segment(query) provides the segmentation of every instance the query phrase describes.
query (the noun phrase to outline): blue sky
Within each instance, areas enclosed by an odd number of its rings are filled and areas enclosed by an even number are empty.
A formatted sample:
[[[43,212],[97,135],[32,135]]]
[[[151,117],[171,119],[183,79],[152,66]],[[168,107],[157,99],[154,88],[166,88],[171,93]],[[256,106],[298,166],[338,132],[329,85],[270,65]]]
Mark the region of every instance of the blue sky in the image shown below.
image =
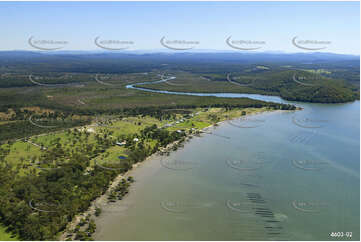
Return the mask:
[[[292,38],[296,36],[301,40],[331,41],[323,51],[328,52],[360,55],[360,9],[359,2],[0,2],[0,25],[1,29],[0,50],[35,50],[28,43],[29,36],[39,40],[59,40],[69,42],[63,46],[63,50],[100,50],[94,43],[95,37],[99,36],[105,40],[134,41],[131,50],[139,50],[164,49],[159,40],[164,36],[170,40],[198,41],[196,49],[233,50],[226,44],[225,39],[230,36],[236,40],[265,41],[260,51],[308,52],[292,45]]]

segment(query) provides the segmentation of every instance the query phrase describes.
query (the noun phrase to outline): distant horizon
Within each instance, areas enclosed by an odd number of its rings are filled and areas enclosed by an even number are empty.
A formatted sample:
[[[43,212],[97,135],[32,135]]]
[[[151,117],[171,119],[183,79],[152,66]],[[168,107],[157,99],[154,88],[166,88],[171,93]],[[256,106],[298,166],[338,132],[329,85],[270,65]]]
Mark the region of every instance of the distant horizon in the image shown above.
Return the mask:
[[[175,51],[164,49],[150,49],[128,50],[118,51],[96,50],[98,49],[90,50],[76,50],[78,49],[70,50],[63,50],[45,51],[39,50],[15,49],[13,50],[0,50],[0,52],[30,52],[44,54],[56,54],[77,52],[84,53],[92,53],[96,54],[100,53],[105,54],[130,54],[134,53],[145,54],[149,53],[154,54],[160,54],[164,53],[169,54],[197,53],[197,54],[208,53],[212,53],[216,54],[218,53],[241,54],[286,54],[284,55],[291,54],[309,54],[307,55],[316,54],[325,54],[340,55],[360,57],[360,54],[335,53],[333,52],[322,52],[318,51],[312,52],[296,52],[276,51],[278,50],[270,51],[245,51],[227,50],[205,49],[190,50],[180,51]]]

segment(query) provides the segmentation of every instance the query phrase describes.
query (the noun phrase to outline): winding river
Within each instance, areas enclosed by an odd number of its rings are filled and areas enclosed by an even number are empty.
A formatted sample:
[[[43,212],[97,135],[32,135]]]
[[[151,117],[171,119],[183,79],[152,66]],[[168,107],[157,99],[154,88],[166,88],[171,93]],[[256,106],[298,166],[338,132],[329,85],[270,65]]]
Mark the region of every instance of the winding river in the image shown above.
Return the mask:
[[[271,96],[256,94],[252,94],[230,93],[207,93],[185,92],[179,92],[173,91],[159,90],[151,89],[147,88],[137,87],[137,85],[144,85],[155,84],[165,82],[172,80],[177,78],[174,75],[170,77],[159,80],[150,82],[144,82],[127,85],[126,88],[134,89],[142,91],[157,93],[167,94],[178,95],[201,96],[211,96],[215,97],[234,98],[245,98],[243,97],[259,100],[272,102],[285,103],[290,103],[277,96]]]

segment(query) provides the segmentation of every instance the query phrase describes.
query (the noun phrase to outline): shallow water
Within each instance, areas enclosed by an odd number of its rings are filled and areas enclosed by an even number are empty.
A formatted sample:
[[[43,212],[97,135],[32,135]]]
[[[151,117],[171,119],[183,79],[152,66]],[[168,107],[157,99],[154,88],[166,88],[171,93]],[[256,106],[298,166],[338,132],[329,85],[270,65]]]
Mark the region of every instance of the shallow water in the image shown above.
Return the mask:
[[[97,221],[97,231],[94,239],[101,240],[287,240],[331,240],[330,232],[344,232],[343,240],[359,240],[360,227],[359,222],[360,170],[360,136],[360,105],[358,101],[345,104],[315,104],[297,103],[305,110],[293,112],[279,112],[267,113],[250,117],[248,121],[235,120],[210,129],[213,133],[194,138],[181,149],[173,153],[168,157],[157,157],[143,163],[133,171],[136,181],[128,197],[113,207],[103,207],[103,212]],[[346,232],[352,232],[352,238],[346,237]]]

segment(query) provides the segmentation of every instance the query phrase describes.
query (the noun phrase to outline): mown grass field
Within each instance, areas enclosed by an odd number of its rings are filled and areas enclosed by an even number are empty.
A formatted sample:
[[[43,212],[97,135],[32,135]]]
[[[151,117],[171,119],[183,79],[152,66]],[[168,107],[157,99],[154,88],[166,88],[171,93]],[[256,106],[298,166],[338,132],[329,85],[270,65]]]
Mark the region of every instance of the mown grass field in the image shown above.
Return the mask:
[[[223,108],[198,108],[187,110],[186,114],[182,113],[185,110],[181,110],[172,118],[161,121],[153,117],[147,116],[142,116],[127,117],[120,119],[114,119],[104,126],[100,126],[95,122],[80,128],[71,129],[79,131],[73,134],[67,130],[30,137],[28,142],[20,140],[13,143],[11,145],[3,144],[2,147],[7,147],[11,150],[5,158],[6,162],[17,165],[22,168],[20,170],[20,175],[26,175],[29,169],[37,169],[32,165],[31,161],[42,162],[41,157],[47,151],[44,149],[54,149],[58,143],[69,153],[73,152],[86,145],[92,145],[95,150],[96,143],[95,136],[97,135],[108,134],[108,138],[116,142],[122,142],[121,137],[129,135],[139,135],[141,130],[156,124],[158,128],[163,127],[169,131],[174,131],[181,130],[187,132],[191,130],[200,130],[218,122],[242,116],[244,113],[248,114],[269,110],[266,108],[248,108],[227,110]],[[128,149],[115,145],[106,150],[98,157],[92,158],[90,162],[91,167],[95,164],[94,160],[98,160],[99,164],[110,162],[115,162],[119,161],[118,156],[128,156]],[[152,140],[143,140],[144,144],[149,147],[153,147],[157,144]]]

